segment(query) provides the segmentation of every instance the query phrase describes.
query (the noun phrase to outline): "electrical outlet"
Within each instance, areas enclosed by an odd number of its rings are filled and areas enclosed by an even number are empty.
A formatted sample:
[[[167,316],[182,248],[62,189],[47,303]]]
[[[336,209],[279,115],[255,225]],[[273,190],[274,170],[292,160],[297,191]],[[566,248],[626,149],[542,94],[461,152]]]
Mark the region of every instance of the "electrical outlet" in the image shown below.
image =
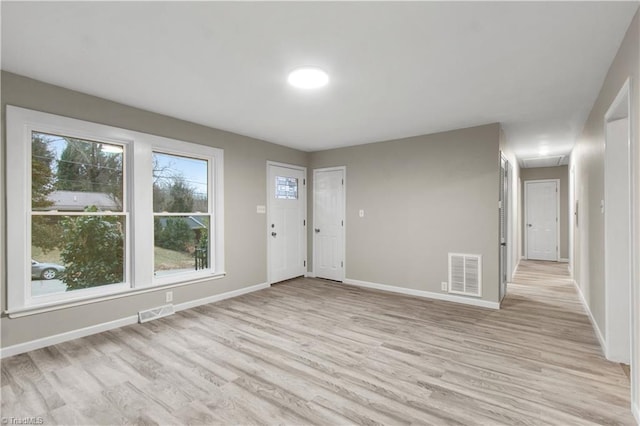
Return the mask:
[[[173,300],[173,292],[171,291],[167,291],[166,294],[166,302],[172,302]]]
[[[443,291],[447,291],[448,289],[448,283],[446,282],[441,282],[441,290]]]

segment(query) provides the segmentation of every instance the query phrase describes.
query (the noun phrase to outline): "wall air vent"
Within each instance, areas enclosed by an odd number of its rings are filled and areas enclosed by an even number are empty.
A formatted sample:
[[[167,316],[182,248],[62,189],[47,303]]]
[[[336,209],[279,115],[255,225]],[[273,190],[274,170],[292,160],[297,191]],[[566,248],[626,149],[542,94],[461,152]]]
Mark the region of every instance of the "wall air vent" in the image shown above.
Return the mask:
[[[480,297],[482,296],[482,256],[480,255],[449,253],[449,285],[448,292],[462,295]]]
[[[139,312],[138,315],[139,323],[142,323],[168,316],[175,313],[174,304],[169,304]]]

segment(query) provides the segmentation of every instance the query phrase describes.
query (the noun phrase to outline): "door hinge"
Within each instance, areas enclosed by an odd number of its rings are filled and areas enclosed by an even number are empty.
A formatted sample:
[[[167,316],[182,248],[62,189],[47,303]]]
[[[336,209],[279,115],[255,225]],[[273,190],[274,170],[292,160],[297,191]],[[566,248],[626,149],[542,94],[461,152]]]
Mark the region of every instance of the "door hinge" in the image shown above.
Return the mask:
[[[342,179],[341,183],[342,181],[342,185],[344,185],[344,179]]]
[[[303,226],[306,226],[306,220],[303,220]]]
[[[344,220],[342,220],[341,223],[342,226],[344,226]]]
[[[341,263],[341,267],[344,267],[344,264],[342,260]]]
[[[303,185],[306,185],[306,179],[303,179]]]
[[[306,261],[307,260],[303,261],[303,266],[306,267]]]

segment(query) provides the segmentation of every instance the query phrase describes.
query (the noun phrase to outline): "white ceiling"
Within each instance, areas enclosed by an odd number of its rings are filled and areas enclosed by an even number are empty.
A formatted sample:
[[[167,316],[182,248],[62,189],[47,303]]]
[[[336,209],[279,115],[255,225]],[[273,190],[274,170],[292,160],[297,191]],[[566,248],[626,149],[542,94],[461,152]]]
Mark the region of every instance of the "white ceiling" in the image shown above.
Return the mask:
[[[549,3],[470,2],[256,2],[99,2],[2,2],[2,69],[144,109],[308,151],[373,142],[501,121],[507,137],[520,158],[537,157],[539,145],[547,143],[550,155],[568,154],[582,127],[638,3],[588,2]],[[330,86],[315,92],[305,92],[286,86],[287,72],[302,65],[319,66],[330,73]]]

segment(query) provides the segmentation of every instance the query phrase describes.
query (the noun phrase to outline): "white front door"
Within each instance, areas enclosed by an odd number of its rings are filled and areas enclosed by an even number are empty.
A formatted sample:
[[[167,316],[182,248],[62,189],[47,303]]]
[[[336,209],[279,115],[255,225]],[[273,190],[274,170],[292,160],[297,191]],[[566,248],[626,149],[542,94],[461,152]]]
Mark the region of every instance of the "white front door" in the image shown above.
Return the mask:
[[[274,283],[303,275],[306,271],[306,169],[291,166],[268,164],[269,193],[267,233],[269,256],[269,282]]]
[[[525,192],[526,214],[525,230],[526,234],[526,255],[528,259],[537,260],[548,260],[557,261],[558,213],[558,183],[555,179],[546,181],[525,181]]]
[[[314,170],[314,266],[314,273],[318,277],[339,281],[344,280],[344,221],[345,211],[344,188],[345,168],[332,168]]]

